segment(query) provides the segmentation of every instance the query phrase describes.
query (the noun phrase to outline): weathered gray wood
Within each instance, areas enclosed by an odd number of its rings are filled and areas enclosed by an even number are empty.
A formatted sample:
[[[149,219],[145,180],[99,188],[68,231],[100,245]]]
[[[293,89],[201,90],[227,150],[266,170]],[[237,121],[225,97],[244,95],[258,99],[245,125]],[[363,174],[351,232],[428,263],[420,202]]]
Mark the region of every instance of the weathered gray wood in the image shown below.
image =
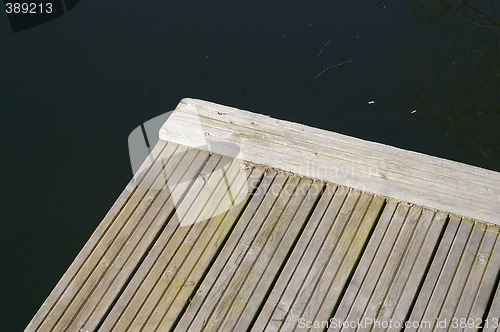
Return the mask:
[[[494,288],[496,285],[497,278],[500,268],[500,227],[496,226],[489,226],[486,230],[486,237],[496,236],[495,244],[491,251],[481,251],[477,258],[477,264],[487,264],[486,268],[482,278],[481,283],[477,282],[479,288],[474,297],[474,301],[468,316],[474,319],[481,318],[487,313],[485,311],[491,298],[493,298],[493,303],[490,309],[487,317],[488,321],[484,325],[484,331],[494,331],[495,329],[495,317],[500,319],[500,288],[498,288],[496,294]],[[468,331],[473,331],[477,330],[474,327],[466,329]],[[498,323],[497,327],[500,328],[500,321],[496,321]]]
[[[40,326],[41,330],[52,328],[56,330],[63,330],[75,322],[80,329],[85,321],[75,321],[75,316],[86,302],[101,279],[118,255],[121,247],[126,243],[134,229],[143,221],[143,217],[151,207],[147,204],[140,204],[149,195],[155,196],[158,191],[152,188],[162,169],[162,163],[153,163],[153,170],[148,173],[135,191],[127,204],[117,216],[113,224],[102,238],[78,272],[58,301],[54,306],[53,311],[60,315],[56,318],[48,319]],[[173,170],[177,167],[178,162],[184,155],[189,153],[191,160],[197,155],[199,151],[179,150],[176,145],[168,145],[159,158],[168,160],[167,167]],[[135,268],[132,266],[130,272]]]
[[[142,179],[132,179],[117,200],[111,208],[77,256],[49,296],[44,302],[41,307],[27,327],[26,331],[36,331],[44,321],[49,320],[57,319],[57,317],[50,317],[49,315],[60,298],[76,275],[80,270],[82,266],[88,259],[90,255],[106,233],[114,228],[119,226],[115,221],[118,214],[125,208],[131,209],[130,199],[134,194]],[[152,151],[149,158],[142,164],[137,173],[147,175],[150,171],[153,164],[162,153],[167,145],[166,141],[159,141]]]
[[[330,285],[340,285],[344,284],[352,269],[359,253],[377,215],[383,200],[378,198],[372,201],[372,196],[364,194],[360,196],[360,192],[352,192],[343,205],[345,193],[337,196],[336,204],[334,199],[329,207],[336,207],[328,210],[334,215],[329,215],[325,221],[326,228],[320,232],[316,232],[320,246],[314,245],[308,247],[313,263],[309,269],[304,269],[298,265],[297,270],[304,274],[300,278],[296,278],[293,284],[288,289],[287,294],[279,300],[279,304],[274,311],[266,330],[273,331],[278,329],[289,330],[296,328],[299,316],[312,321],[318,312],[322,315],[321,309],[331,310],[335,303],[335,298],[339,295],[335,287],[330,288]],[[306,267],[310,263],[307,258],[300,261]],[[335,218],[335,223],[326,222]],[[351,256],[346,256],[346,252],[350,252]]]
[[[179,227],[179,216],[175,214],[155,244],[152,249],[145,265],[149,266],[149,256],[158,256],[155,251],[163,249],[165,245],[166,247],[160,258],[155,261],[154,271],[142,278],[139,290],[136,290],[134,299],[139,298],[139,304],[137,300],[132,302],[121,315],[122,319],[119,324],[115,328],[119,330],[123,329],[137,316],[139,322],[144,323],[151,313],[152,309],[148,310],[154,301],[143,297],[146,293],[151,295],[152,290],[158,283],[159,273],[162,277],[162,280],[169,280],[175,275],[176,267],[167,269],[168,272],[162,275],[165,271],[165,262],[169,263],[176,257],[185,257],[182,255],[175,256],[179,249],[179,247],[184,240],[194,240],[196,235],[189,234],[191,227]],[[202,180],[200,175],[196,180],[193,185],[187,193],[181,204],[192,205],[202,192],[213,191],[211,176],[206,183]],[[200,174],[209,173],[219,164],[224,163],[218,156],[212,156]],[[130,291],[126,290],[122,296],[124,302],[126,297],[130,302]],[[152,296],[161,296],[161,293],[152,293]],[[220,179],[215,179],[216,184]],[[142,275],[143,270],[137,275]],[[106,325],[110,324],[109,319]],[[214,173],[219,175],[222,173]],[[131,327],[136,329],[136,326]]]
[[[232,210],[226,215],[221,226],[217,230],[203,249],[204,241],[199,240],[196,244],[199,246],[193,248],[191,252],[192,256],[199,255],[198,251],[203,254],[197,261],[189,256],[187,260],[191,265],[191,274],[184,279],[189,281],[184,284],[171,305],[169,310],[163,318],[158,330],[162,331],[171,329],[182,311],[188,303],[193,293],[194,286],[200,282],[201,278],[210,267],[210,263],[215,256],[231,228],[237,220],[238,215],[242,212],[240,208],[244,206],[243,202]],[[261,167],[257,167],[249,177],[250,183],[256,184],[262,175],[263,171]],[[179,273],[177,278],[183,279],[182,273]],[[247,188],[241,184],[241,187],[246,189],[254,189],[253,187]],[[247,196],[246,202],[251,196]],[[187,271],[188,267],[183,270]]]
[[[159,176],[156,181],[156,189],[162,185],[165,187],[153,201],[145,200],[144,205],[150,205],[149,209],[135,229],[132,230],[126,243],[119,249],[118,254],[112,264],[102,276],[84,305],[79,311],[69,329],[82,326],[86,329],[94,331],[103,319],[103,313],[108,311],[111,305],[124,288],[127,281],[154,241],[165,222],[171,222],[166,218],[174,212],[174,207],[171,203],[171,198],[179,193],[184,193],[191,184],[191,179],[195,178],[202,168],[208,158],[208,154],[193,150],[188,151],[178,166],[186,165],[185,169],[180,172],[169,173],[167,166],[166,177]],[[175,178],[178,173],[180,181]],[[190,158],[191,154],[195,158]]]
[[[483,331],[486,332],[491,332],[500,330],[500,285],[497,285],[497,289],[494,296],[492,304],[487,316],[487,322],[485,322]]]
[[[450,330],[453,320],[468,319],[467,325],[487,316],[484,332],[498,328],[500,309],[498,277],[500,267],[500,174],[483,169],[369,142],[202,101],[185,99],[162,128],[161,136],[171,142],[160,141],[26,329],[30,331],[103,331],[214,331],[227,330],[277,331],[302,330],[300,320],[316,323],[311,330],[325,330],[331,318],[351,322],[368,318],[382,322],[394,321],[429,322],[434,330]],[[351,327],[342,330],[380,330],[377,326]],[[476,327],[455,328],[472,332]],[[407,327],[404,331],[416,331],[418,327]],[[447,320],[445,327],[435,324]]]
[[[189,146],[208,148],[218,153],[228,153],[223,145],[209,144],[218,141],[231,142],[237,145],[240,151],[240,158],[261,164],[268,165],[310,177],[321,179],[386,196],[492,223],[500,223],[500,207],[497,203],[500,198],[500,173],[480,168],[353,138],[232,108],[193,99],[186,99],[181,102],[160,131],[160,138]]]
[[[330,286],[322,303],[319,304],[315,320],[320,321],[328,321],[340,301],[343,290],[347,287],[346,283],[354,271],[356,265],[359,260],[371,232],[377,220],[384,202],[383,198],[376,196],[371,197],[369,205],[365,208],[362,200],[366,193],[363,194],[360,199],[360,203],[354,212],[350,221],[351,224],[359,218],[361,222],[355,231],[353,228],[351,233],[350,226],[343,232],[342,238],[347,238],[345,243],[341,240],[325,271],[329,271],[329,273],[335,273],[335,278],[330,280]],[[306,317],[308,317],[308,312],[313,312],[314,305],[309,305],[305,312]],[[337,252],[344,255],[341,261],[338,259]],[[321,292],[321,286],[317,289]],[[340,262],[339,268],[336,268]]]
[[[193,290],[195,284],[199,283],[200,279],[187,279],[188,273],[196,266],[200,267],[202,266],[209,267],[213,255],[203,255],[206,245],[216,227],[209,228],[210,233],[205,232],[196,237],[202,228],[204,232],[210,224],[215,225],[224,221],[232,223],[223,225],[226,231],[224,235],[225,236],[235,221],[234,215],[239,211],[243,205],[239,205],[228,219],[219,217],[193,225],[189,235],[185,236],[187,240],[183,242],[167,268],[172,273],[167,277],[162,277],[153,290],[147,302],[142,304],[141,311],[145,311],[149,316],[145,323],[141,320],[138,320],[140,324],[144,324],[143,331],[164,331],[169,330],[184,307],[171,308],[174,299],[182,288]],[[212,176],[214,182],[219,181],[218,185],[215,191],[211,190],[207,190],[201,193],[195,200],[193,205],[199,205],[199,207],[191,208],[189,212],[198,210],[215,209],[221,197],[227,193],[228,189],[228,184],[237,179],[243,165],[241,162],[234,161],[231,166],[226,175],[219,179],[215,176]],[[214,242],[211,247],[206,251],[215,253]],[[162,295],[152,300],[151,297],[155,294]],[[152,302],[152,304],[147,309],[148,302]],[[170,312],[169,318],[164,317]],[[185,298],[184,305],[189,298]],[[200,260],[200,256],[205,259],[207,260]],[[244,178],[249,179],[245,173]],[[243,186],[245,183],[238,183]],[[200,239],[202,235],[205,239]],[[207,183],[211,182],[210,178]]]
[[[460,262],[460,258],[466,246],[473,227],[473,223],[467,219],[462,220],[452,216],[439,247],[414,308],[410,317],[410,321],[422,321],[429,322],[433,328],[440,317],[439,314],[448,293],[449,288]],[[455,234],[455,228],[459,222],[458,229]],[[419,313],[423,313],[421,317],[417,317]]]
[[[446,297],[441,301],[435,301],[435,305],[428,306],[431,308],[441,308],[430,314],[430,317],[438,312],[436,319],[451,321],[454,319],[468,318],[466,317],[455,317],[453,314],[460,300],[460,298],[465,287],[465,283],[470,272],[471,267],[475,258],[483,236],[485,232],[485,225],[481,223],[472,225],[473,226],[464,249],[461,253],[458,266],[449,273],[437,286],[444,290],[447,290]],[[472,223],[469,219],[462,219],[462,224],[468,224]],[[436,327],[436,331],[444,331],[449,329],[449,327],[443,328]]]
[[[347,197],[339,212],[333,211],[335,218],[334,222],[325,234],[322,240],[322,245],[316,255],[313,264],[308,271],[297,294],[292,301],[285,299],[281,303],[281,310],[285,305],[289,307],[284,312],[284,316],[280,317],[282,312],[274,312],[279,316],[274,316],[272,320],[280,322],[280,330],[288,331],[294,329],[301,317],[308,320],[313,320],[320,304],[328,289],[330,279],[326,271],[330,258],[335,254],[338,256],[343,256],[342,248],[345,248],[345,244],[347,236],[343,236],[344,232],[349,233],[358,226],[359,218],[350,223],[352,215],[361,195],[359,191],[353,190],[349,192]],[[371,196],[364,195],[362,203],[366,209]],[[309,309],[309,313],[304,313],[305,309]],[[308,304],[312,304],[315,307],[309,307]],[[335,252],[339,246],[341,250]],[[351,231],[346,231],[349,227]],[[343,241],[343,245],[339,244]]]
[[[477,321],[483,317],[478,315],[474,316],[469,314],[479,288],[484,283],[484,285],[488,284],[488,281],[484,282],[483,278],[488,262],[491,257],[493,248],[497,237],[497,233],[493,232],[491,228],[489,229],[480,224],[475,226],[476,229],[482,229],[483,231],[481,240],[477,251],[473,252],[475,245],[472,241],[473,239],[471,238],[467,247],[467,251],[462,258],[462,267],[467,259],[470,263],[471,261],[469,271],[463,271],[464,268],[457,270],[457,274],[465,272],[467,276],[466,282],[462,289],[458,290],[459,300],[451,317],[458,319],[474,320],[474,324],[479,322]],[[490,295],[494,289],[490,288],[489,293]]]
[[[271,293],[267,299],[257,319],[252,328],[252,331],[277,330],[281,324],[281,320],[284,316],[289,308],[286,304],[292,302],[300,288],[321,246],[325,242],[316,239],[325,235],[333,222],[349,190],[345,187],[339,188],[333,184],[328,184],[321,198],[303,232],[296,246],[288,260],[282,272]]]
[[[395,304],[392,299],[386,297],[391,286],[398,286],[395,279],[401,262],[405,257],[416,232],[418,237],[417,225],[425,223],[425,220],[420,220],[422,215],[422,210],[420,207],[412,206],[409,211],[391,249],[388,257],[383,257],[382,261],[374,260],[373,265],[382,265],[383,269],[379,277],[371,276],[367,277],[377,280],[364,312],[363,317],[381,321],[388,321],[391,313],[394,309]],[[416,254],[415,250],[410,255]]]
[[[172,237],[168,242],[161,256],[161,263],[156,265],[160,271],[159,278],[148,278],[139,291],[148,295],[144,300],[136,302],[136,309],[131,310],[138,310],[130,327],[131,329],[148,331],[156,329],[166,311],[168,311],[170,303],[164,303],[165,299],[165,292],[169,291],[177,291],[184,283],[179,284],[183,279],[178,277],[179,271],[182,267],[185,259],[191,248],[198,238],[199,233],[205,228],[207,222],[203,222],[183,227],[178,227],[175,231]],[[193,196],[189,198],[189,201],[185,200],[190,207],[185,218],[194,220],[203,208],[209,198],[216,190],[224,187],[218,185],[225,174],[217,173],[211,173],[209,178],[205,182],[201,180],[199,182],[202,187],[201,191],[193,191]],[[233,177],[238,166],[234,163],[230,169],[227,176]],[[127,319],[129,316],[125,313],[122,318]],[[168,262],[163,266],[162,262]]]
[[[295,241],[299,235],[301,229],[308,220],[308,216],[311,212],[324,184],[318,180],[311,184],[309,179],[302,179],[294,195],[289,202],[289,206],[282,214],[273,232],[269,237],[263,251],[247,276],[247,279],[226,318],[224,322],[221,326],[221,330],[228,330],[239,331],[248,329],[251,323],[257,314],[262,302],[265,301],[266,294],[270,289],[271,283],[277,278],[280,267],[291,250],[291,246]]]
[[[348,293],[353,292],[357,292],[357,296],[352,304],[346,303],[350,307],[349,314],[345,315],[346,310],[341,303],[339,308],[339,312],[344,313],[339,317],[346,317],[345,321],[355,321],[362,318],[374,290],[381,274],[383,273],[385,262],[389,256],[402,229],[406,229],[410,228],[405,222],[410,209],[410,205],[400,203],[394,213],[384,236],[377,250],[375,255],[367,264],[369,268],[364,267],[360,269],[360,273],[367,272],[366,276],[355,276],[356,280],[363,280],[359,292],[356,287],[347,290]]]
[[[475,191],[479,194],[496,194],[489,186],[477,186],[475,182],[469,183],[457,178],[458,173],[454,173],[452,169],[447,169],[448,173],[435,173],[435,168],[424,165],[418,165],[408,164],[411,173],[400,164],[394,162],[394,156],[388,155],[377,156],[377,158],[370,158],[373,152],[364,147],[360,151],[340,141],[336,141],[330,146],[325,146],[316,142],[310,142],[310,137],[304,132],[292,130],[293,136],[285,132],[275,124],[263,121],[256,121],[257,114],[251,120],[239,117],[232,117],[232,122],[227,114],[218,119],[211,118],[212,113],[205,114],[204,109],[197,109],[193,112],[182,112],[176,113],[174,118],[170,120],[168,125],[173,127],[172,131],[176,128],[186,129],[185,123],[193,124],[200,120],[201,128],[188,127],[190,137],[196,139],[198,130],[206,128],[205,135],[202,139],[206,140],[206,132],[210,133],[210,138],[223,137],[229,132],[236,133],[242,138],[240,144],[246,145],[246,139],[255,137],[262,141],[272,143],[257,145],[257,148],[279,152],[285,151],[289,154],[296,155],[298,151],[290,150],[289,142],[284,142],[280,150],[270,144],[278,142],[285,137],[295,139],[294,145],[302,150],[302,158],[313,161],[325,156],[334,157],[330,155],[333,150],[345,153],[345,158],[340,159],[338,153],[335,157],[337,162],[345,161],[347,167],[353,165],[361,165],[365,167],[366,175],[373,176],[379,171],[388,171],[395,180],[404,181],[408,178],[416,177],[429,181],[436,186],[446,183],[445,189],[451,187],[467,189]],[[434,175],[431,180],[429,172]],[[361,152],[368,153],[365,157]],[[338,146],[343,146],[340,151]]]
[[[347,317],[364,282],[368,273],[372,266],[373,261],[383,241],[388,241],[384,237],[387,231],[391,221],[398,206],[398,202],[394,200],[388,200],[379,220],[366,248],[365,252],[360,261],[350,282],[342,300],[333,317],[339,321],[346,321]],[[338,331],[340,328],[331,327],[330,331]],[[402,214],[401,209],[405,208],[404,204],[400,209],[398,213],[400,215]],[[406,214],[406,209],[402,211]]]
[[[419,294],[419,287],[423,278],[425,278],[426,267],[430,264],[434,249],[438,243],[441,233],[446,223],[447,214],[438,211],[434,216],[430,224],[426,224],[428,220],[423,220],[417,224],[417,229],[427,228],[427,232],[419,231],[426,234],[424,239],[420,248],[413,248],[408,251],[408,256],[412,255],[416,250],[419,254],[411,266],[411,269],[405,279],[399,280],[394,283],[394,289],[402,289],[400,296],[398,290],[396,294],[391,294],[392,298],[395,303],[394,312],[391,317],[394,321],[403,322],[409,313],[413,302]],[[402,271],[406,271],[410,264],[409,262],[402,262]],[[400,331],[400,328],[396,327],[387,330],[390,331]]]
[[[230,280],[228,273],[222,281],[220,277],[225,267],[231,268],[233,274],[236,269],[238,264],[249,247],[247,243],[252,241],[253,236],[260,225],[261,218],[267,214],[266,208],[261,206],[268,206],[275,201],[277,195],[272,193],[271,187],[280,189],[286,179],[282,177],[277,178],[277,172],[273,170],[267,170],[262,181],[257,189],[256,193],[252,198],[226,243],[214,262],[195,295],[191,299],[190,304],[182,316],[176,327],[178,331],[199,330],[206,326],[206,321],[211,313],[209,310],[204,311],[200,310],[205,304],[210,296],[215,304],[222,295],[224,289],[220,289],[222,285],[227,284]]]
[[[430,254],[425,257],[419,256],[423,243],[429,231],[434,213],[428,210],[423,211],[417,207],[412,207],[409,212],[403,224],[392,247],[388,257],[379,256],[372,261],[374,265],[382,265],[383,269],[380,275],[367,274],[366,279],[376,280],[376,284],[371,294],[361,317],[350,317],[350,319],[362,320],[367,318],[376,322],[385,322],[396,321],[401,322],[405,320],[408,308],[412,304],[413,297],[418,290],[419,283],[425,270],[419,264],[415,270],[415,262],[422,263],[424,267],[430,259]],[[438,234],[431,237],[435,241],[438,237],[442,224],[434,223],[433,230]],[[393,315],[396,309],[401,310],[399,316]],[[406,301],[401,301],[404,290]],[[414,283],[407,282],[411,275]],[[433,247],[436,242],[427,244]],[[378,329],[375,322],[373,328]],[[358,302],[358,306],[364,304]]]
[[[284,180],[286,181],[280,191],[271,192],[272,196],[276,195],[276,200],[267,201],[272,204],[266,205],[266,200],[261,207],[267,211],[261,214],[257,214],[260,218],[255,218],[255,224],[259,224],[254,235],[247,230],[248,235],[252,234],[250,241],[240,242],[240,245],[249,248],[240,254],[241,259],[235,256],[236,260],[230,260],[229,263],[222,272],[212,292],[217,297],[213,297],[209,294],[203,310],[206,312],[210,312],[210,316],[201,315],[207,318],[205,328],[210,331],[217,331],[221,329],[230,311],[237,307],[238,311],[243,309],[242,303],[235,303],[235,300],[239,297],[240,291],[247,279],[249,273],[263,253],[272,248],[265,246],[270,236],[278,237],[283,234],[275,234],[274,232],[277,226],[287,226],[287,222],[278,223],[283,213],[288,210],[294,213],[298,206],[289,205],[293,193],[299,184],[300,179],[298,176]],[[278,177],[284,176],[282,173],[278,173]],[[251,294],[247,294],[242,295],[246,298]],[[227,279],[228,282],[219,282]],[[271,249],[275,250],[275,246]]]

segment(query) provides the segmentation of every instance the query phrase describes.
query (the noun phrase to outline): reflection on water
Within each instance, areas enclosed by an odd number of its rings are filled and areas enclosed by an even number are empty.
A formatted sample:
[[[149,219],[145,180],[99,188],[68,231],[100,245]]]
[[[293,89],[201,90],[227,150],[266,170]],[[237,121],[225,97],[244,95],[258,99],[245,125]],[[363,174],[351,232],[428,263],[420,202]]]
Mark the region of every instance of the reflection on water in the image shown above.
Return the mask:
[[[410,9],[413,34],[409,36],[410,44],[408,51],[409,59],[414,72],[410,77],[415,93],[415,108],[420,116],[413,118],[421,121],[432,122],[435,126],[435,130],[443,131],[446,136],[452,136],[457,148],[462,149],[468,162],[492,169],[499,169],[500,141],[500,59],[500,3],[496,0],[457,1],[424,0],[411,3]]]

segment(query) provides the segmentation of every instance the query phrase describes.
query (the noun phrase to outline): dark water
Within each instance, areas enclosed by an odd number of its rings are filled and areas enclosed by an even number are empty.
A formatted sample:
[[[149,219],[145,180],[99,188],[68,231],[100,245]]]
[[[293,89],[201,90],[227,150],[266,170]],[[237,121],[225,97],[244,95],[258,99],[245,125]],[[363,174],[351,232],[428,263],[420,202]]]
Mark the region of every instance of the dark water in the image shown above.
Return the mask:
[[[182,97],[200,98],[403,148],[500,171],[500,120],[500,2],[493,0],[464,1],[461,8],[456,1],[272,1],[140,1],[106,1],[84,1],[67,14],[46,24],[15,34],[11,33],[5,13],[0,14],[1,73],[0,86],[0,116],[2,157],[0,161],[1,199],[0,234],[1,272],[0,331],[19,331],[24,328],[131,177],[126,137],[140,123],[174,108]],[[351,61],[333,68],[314,79],[325,67]],[[320,57],[318,53],[329,40]]]

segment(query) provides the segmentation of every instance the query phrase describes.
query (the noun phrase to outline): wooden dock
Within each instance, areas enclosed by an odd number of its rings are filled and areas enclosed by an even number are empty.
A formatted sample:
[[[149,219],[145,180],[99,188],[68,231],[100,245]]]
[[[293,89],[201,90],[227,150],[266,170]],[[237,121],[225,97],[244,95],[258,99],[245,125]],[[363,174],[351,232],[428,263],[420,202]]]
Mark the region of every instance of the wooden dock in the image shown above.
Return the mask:
[[[500,173],[329,132],[199,100],[184,99],[160,130],[160,140],[29,324],[25,331],[282,331],[303,330],[326,331],[496,331],[500,329]]]

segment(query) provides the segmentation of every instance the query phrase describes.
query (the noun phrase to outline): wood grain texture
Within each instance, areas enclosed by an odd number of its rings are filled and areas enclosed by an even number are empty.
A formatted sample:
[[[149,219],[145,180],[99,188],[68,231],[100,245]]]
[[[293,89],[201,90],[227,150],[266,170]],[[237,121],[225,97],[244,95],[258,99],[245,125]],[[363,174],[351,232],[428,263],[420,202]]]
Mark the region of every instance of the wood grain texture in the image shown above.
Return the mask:
[[[500,173],[464,164],[346,136],[237,109],[195,99],[183,99],[159,132],[161,139],[226,155],[235,156],[259,164],[275,167],[298,174],[417,204],[423,206],[495,224],[500,224]],[[234,149],[229,149],[219,142],[232,143]]]
[[[28,326],[26,331],[302,331],[402,330],[400,325],[382,329],[377,323],[430,323],[422,326],[407,326],[404,331],[451,330],[477,331],[482,322],[485,331],[497,331],[500,309],[500,228],[498,224],[500,179],[497,173],[437,158],[398,149],[206,102],[186,98],[162,128],[160,140]],[[330,325],[332,320],[350,323],[350,326]],[[464,322],[467,326],[455,328],[450,324]]]

